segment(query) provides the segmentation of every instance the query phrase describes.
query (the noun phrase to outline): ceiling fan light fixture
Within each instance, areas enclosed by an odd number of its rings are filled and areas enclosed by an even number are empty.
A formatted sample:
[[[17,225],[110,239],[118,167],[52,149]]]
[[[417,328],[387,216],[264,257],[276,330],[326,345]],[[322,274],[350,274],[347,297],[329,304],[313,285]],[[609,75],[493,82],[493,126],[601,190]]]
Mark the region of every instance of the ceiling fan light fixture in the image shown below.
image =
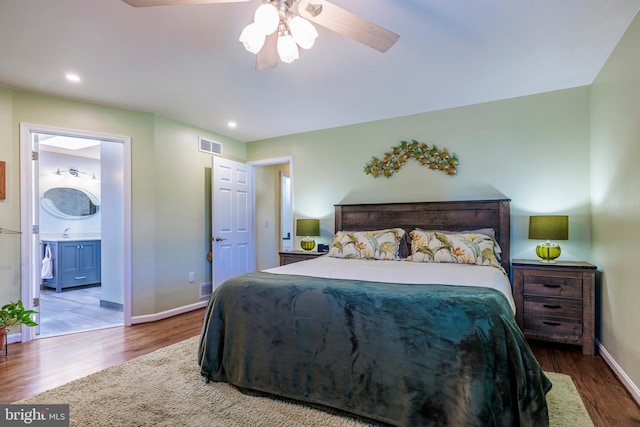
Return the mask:
[[[265,3],[258,7],[254,15],[254,22],[261,30],[265,36],[271,34],[277,30],[280,19],[279,13],[275,6],[269,3]]]
[[[315,41],[318,36],[317,30],[315,28],[308,20],[296,15],[289,20],[289,28],[292,36],[297,44],[304,49],[309,49],[313,46]]]
[[[265,35],[257,24],[255,22],[246,26],[243,30],[238,40],[242,43],[246,50],[256,55],[262,48],[265,42]]]
[[[290,33],[286,33],[279,35],[277,43],[277,51],[280,58],[282,62],[289,64],[299,58],[299,54],[298,47],[294,39]]]

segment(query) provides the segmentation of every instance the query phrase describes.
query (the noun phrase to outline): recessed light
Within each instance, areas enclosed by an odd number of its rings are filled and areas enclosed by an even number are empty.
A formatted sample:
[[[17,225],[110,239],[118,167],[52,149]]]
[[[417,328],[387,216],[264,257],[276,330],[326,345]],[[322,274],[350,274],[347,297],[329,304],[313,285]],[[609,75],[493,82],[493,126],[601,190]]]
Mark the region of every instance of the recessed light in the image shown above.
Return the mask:
[[[80,78],[77,74],[73,73],[67,73],[65,76],[68,81],[75,82],[80,82]]]
[[[228,127],[231,128],[236,128],[237,124],[235,123],[237,122],[231,121],[228,122]]]

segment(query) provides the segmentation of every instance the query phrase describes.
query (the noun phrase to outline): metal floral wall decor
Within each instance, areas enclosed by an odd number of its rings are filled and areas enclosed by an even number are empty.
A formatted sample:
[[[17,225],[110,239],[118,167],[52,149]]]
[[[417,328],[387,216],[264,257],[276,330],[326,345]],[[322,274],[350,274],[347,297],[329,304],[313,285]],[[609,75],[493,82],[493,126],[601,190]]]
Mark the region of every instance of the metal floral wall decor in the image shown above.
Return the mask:
[[[458,158],[454,152],[450,154],[446,148],[440,150],[434,145],[430,145],[413,140],[409,141],[401,141],[399,145],[391,147],[391,151],[385,153],[383,158],[372,157],[371,161],[365,165],[364,172],[375,177],[383,176],[390,177],[395,173],[410,159],[414,159],[424,166],[426,166],[430,169],[442,171],[448,175],[455,175],[457,172]]]

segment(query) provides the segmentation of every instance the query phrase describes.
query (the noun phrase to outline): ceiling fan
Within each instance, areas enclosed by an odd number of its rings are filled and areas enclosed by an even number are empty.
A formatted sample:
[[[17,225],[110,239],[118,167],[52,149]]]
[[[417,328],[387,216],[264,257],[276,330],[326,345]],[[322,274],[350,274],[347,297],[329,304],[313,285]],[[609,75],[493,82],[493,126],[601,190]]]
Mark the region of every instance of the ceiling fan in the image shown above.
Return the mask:
[[[384,53],[399,39],[399,35],[373,23],[326,0],[263,0],[263,4],[257,8],[253,21],[241,33],[240,40],[246,49],[256,55],[256,70],[275,68],[280,60],[288,64],[298,58],[298,46],[307,49],[312,47],[318,34],[311,22],[317,24]],[[133,7],[163,6],[168,5],[226,3],[245,2],[250,0],[122,0]]]

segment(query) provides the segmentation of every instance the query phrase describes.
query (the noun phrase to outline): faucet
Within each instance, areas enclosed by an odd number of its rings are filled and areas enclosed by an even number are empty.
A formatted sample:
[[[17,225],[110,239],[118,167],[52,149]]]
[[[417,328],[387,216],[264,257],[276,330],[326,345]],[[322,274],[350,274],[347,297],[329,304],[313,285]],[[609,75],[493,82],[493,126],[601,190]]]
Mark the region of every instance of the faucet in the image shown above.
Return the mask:
[[[63,233],[62,237],[65,238],[69,238],[69,234],[68,233],[70,229],[71,228],[66,228],[63,232]]]

